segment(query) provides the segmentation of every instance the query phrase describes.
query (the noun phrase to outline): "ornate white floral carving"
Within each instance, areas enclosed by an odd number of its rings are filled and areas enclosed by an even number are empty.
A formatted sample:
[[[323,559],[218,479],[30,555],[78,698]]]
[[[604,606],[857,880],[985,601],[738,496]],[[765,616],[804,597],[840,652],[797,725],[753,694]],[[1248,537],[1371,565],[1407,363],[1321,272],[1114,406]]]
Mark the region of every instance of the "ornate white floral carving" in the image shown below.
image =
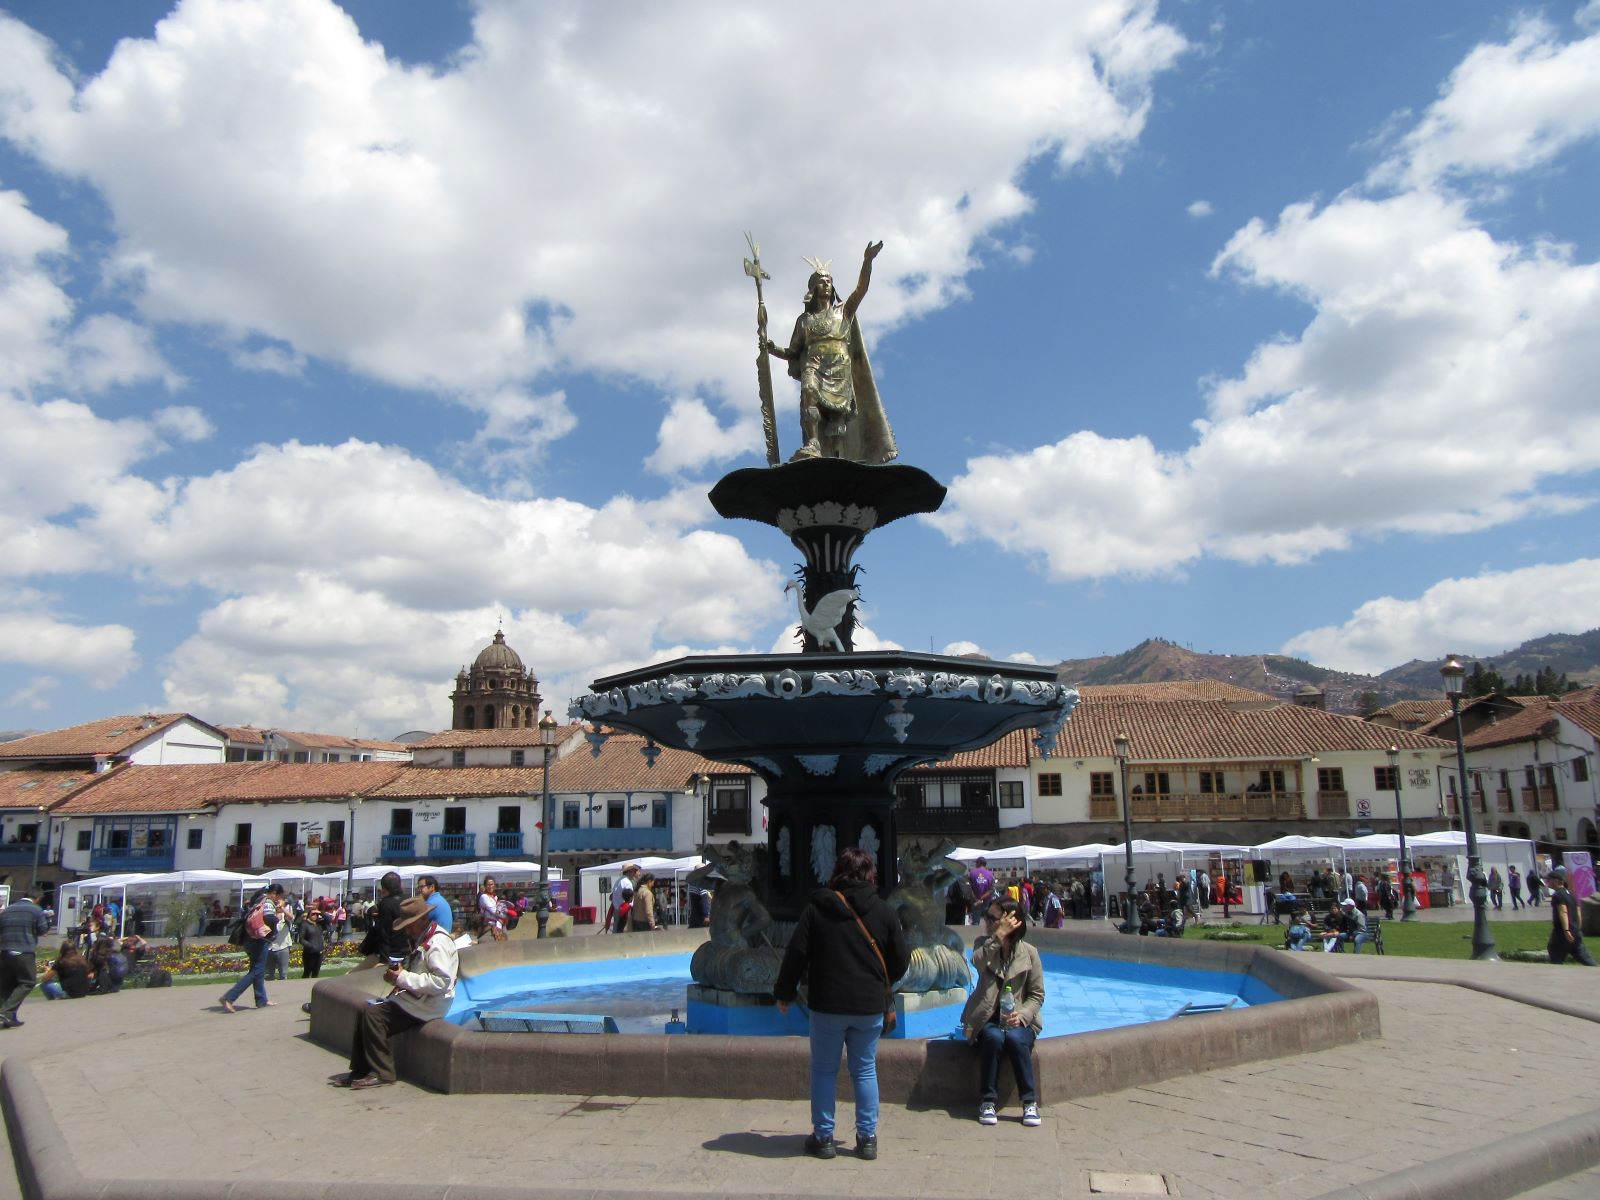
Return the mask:
[[[810,860],[815,879],[820,883],[824,883],[830,878],[837,859],[835,828],[831,825],[820,825],[813,828]]]
[[[689,677],[673,675],[667,677],[662,686],[664,694],[670,702],[680,703],[698,696],[699,690]]]
[[[845,670],[830,672],[817,672],[813,675],[811,685],[807,695],[833,695],[856,696],[869,695],[877,692],[877,677],[871,670]]]
[[[803,689],[803,682],[800,675],[792,669],[786,669],[775,676],[773,682],[773,690],[780,699],[791,700],[801,696]]]
[[[931,693],[934,697],[944,699],[962,698],[976,701],[980,698],[978,681],[975,676],[965,676],[942,672],[934,673],[931,683]]]
[[[662,681],[652,679],[628,686],[628,699],[630,707],[635,708],[655,706],[663,702]]]
[[[922,672],[906,670],[890,671],[885,687],[886,691],[902,697],[927,693],[927,678]]]
[[[988,703],[996,703],[1006,701],[1009,690],[1008,682],[996,672],[983,682],[981,689],[982,698]]]
[[[706,722],[698,717],[699,708],[695,705],[683,705],[684,717],[675,723],[683,734],[688,748],[692,749],[696,747],[699,735],[705,727]]]
[[[863,764],[863,773],[870,777],[876,776],[884,771],[889,766],[903,756],[895,754],[874,754],[867,756]]]
[[[585,732],[584,736],[589,745],[591,756],[595,758],[600,757],[604,744],[612,734],[598,729],[590,729]]]
[[[744,760],[753,766],[776,778],[781,778],[784,774],[780,765],[770,758],[758,756],[753,756]]]
[[[1059,685],[1043,681],[1017,680],[1011,683],[1009,699],[1014,702],[1035,705],[1045,705],[1055,702],[1063,689]]]
[[[890,727],[897,742],[902,744],[908,739],[908,730],[914,719],[914,715],[905,711],[907,701],[902,698],[891,701],[892,712],[885,717],[886,724]]]
[[[812,505],[801,505],[794,509],[780,509],[777,519],[778,527],[786,534],[791,535],[799,529],[820,526],[853,528],[867,533],[877,525],[877,511],[870,506],[842,505],[833,501],[822,501]]]
[[[773,698],[765,677],[758,673],[718,673],[701,676],[701,689],[707,699],[731,699],[749,697]]]
[[[808,773],[814,776],[828,776],[833,774],[837,767],[840,755],[835,754],[830,755],[795,755],[796,759]]]
[[[881,843],[876,831],[871,824],[864,826],[858,839],[858,848],[867,853],[876,860],[881,848]]]

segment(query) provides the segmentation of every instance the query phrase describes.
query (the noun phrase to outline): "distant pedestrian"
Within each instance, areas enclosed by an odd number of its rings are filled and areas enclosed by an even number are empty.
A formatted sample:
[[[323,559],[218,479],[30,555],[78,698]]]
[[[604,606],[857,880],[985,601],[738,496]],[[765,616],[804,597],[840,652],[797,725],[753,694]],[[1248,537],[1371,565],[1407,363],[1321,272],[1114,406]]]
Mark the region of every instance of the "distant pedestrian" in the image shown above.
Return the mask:
[[[983,912],[994,897],[995,879],[994,873],[988,868],[986,858],[981,856],[976,859],[973,867],[967,875],[973,894],[972,914]],[[969,915],[968,924],[973,923],[975,916]]]
[[[611,891],[608,931],[615,933],[623,933],[629,929],[629,919],[635,884],[641,872],[638,864],[627,864]]]
[[[295,940],[295,929],[289,905],[280,896],[276,900],[279,918],[279,922],[268,943],[266,955],[265,980],[287,980],[291,949]]]
[[[321,910],[312,910],[302,922],[299,937],[299,944],[301,948],[303,969],[302,979],[319,978],[326,944],[325,915]]]
[[[429,873],[418,877],[416,883],[417,894],[427,901],[434,921],[444,933],[453,933],[454,911],[448,899],[440,892],[437,878]]]
[[[254,896],[241,915],[243,944],[248,960],[247,970],[220,1000],[224,1012],[233,1013],[237,1011],[235,1003],[247,989],[253,988],[256,1008],[272,1006],[265,987],[265,972],[267,948],[281,920],[275,898],[282,894],[282,885],[274,883]]]
[[[16,1013],[37,982],[37,940],[49,927],[44,911],[25,893],[0,912],[0,998],[0,1030],[23,1025]]]
[[[1504,882],[1497,868],[1491,868],[1487,881],[1487,885],[1491,901],[1495,910],[1500,911],[1503,907]]]
[[[1565,867],[1555,866],[1547,873],[1547,882],[1551,892],[1552,931],[1547,947],[1549,961],[1553,964],[1562,964],[1568,957],[1585,966],[1596,966],[1595,961],[1585,945],[1579,918],[1578,903],[1568,884]]]
[[[1541,895],[1543,888],[1543,881],[1537,871],[1530,871],[1526,879],[1529,901],[1532,906],[1537,907],[1541,905]]]
[[[1508,878],[1507,883],[1509,895],[1512,903],[1513,911],[1523,908],[1522,892],[1523,882],[1516,865],[1510,865],[1508,869]]]
[[[1381,875],[1377,887],[1377,896],[1379,904],[1384,909],[1385,919],[1392,920],[1397,902],[1396,891],[1388,876]]]
[[[646,872],[639,879],[634,889],[632,905],[629,916],[629,927],[632,932],[660,931],[661,926],[658,918],[655,891],[655,875]]]

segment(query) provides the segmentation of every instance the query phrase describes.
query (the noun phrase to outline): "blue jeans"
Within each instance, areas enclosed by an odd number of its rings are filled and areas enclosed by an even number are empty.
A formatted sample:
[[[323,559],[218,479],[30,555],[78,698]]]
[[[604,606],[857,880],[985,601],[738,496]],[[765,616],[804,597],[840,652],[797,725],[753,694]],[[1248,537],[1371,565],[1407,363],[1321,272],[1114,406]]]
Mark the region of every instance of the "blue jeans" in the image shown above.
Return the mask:
[[[1037,1102],[1037,1093],[1032,1064],[1032,1053],[1036,1036],[1029,1027],[1005,1028],[991,1022],[980,1030],[976,1042],[980,1058],[980,1101],[994,1102],[998,1100],[998,1073],[1002,1052],[1011,1063],[1016,1080],[1019,1098],[1023,1104]]]
[[[835,1125],[835,1103],[841,1048],[845,1051],[853,1085],[857,1138],[875,1135],[879,1112],[879,1092],[876,1069],[876,1052],[883,1025],[883,1014],[832,1014],[812,1010],[809,1019],[811,1059],[811,1104],[813,1131],[819,1137],[833,1137]]]
[[[259,1008],[267,1004],[268,998],[264,979],[268,939],[248,939],[245,947],[248,956],[249,968],[225,995],[224,999],[231,1003],[239,999],[247,988],[253,985],[255,1006]]]

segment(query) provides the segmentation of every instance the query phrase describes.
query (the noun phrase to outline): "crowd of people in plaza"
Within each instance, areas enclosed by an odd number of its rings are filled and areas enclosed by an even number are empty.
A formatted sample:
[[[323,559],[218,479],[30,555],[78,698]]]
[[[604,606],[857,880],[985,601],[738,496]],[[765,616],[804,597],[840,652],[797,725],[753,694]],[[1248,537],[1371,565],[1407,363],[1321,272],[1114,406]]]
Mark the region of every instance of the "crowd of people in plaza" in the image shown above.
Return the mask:
[[[671,881],[658,880],[654,874],[642,871],[639,865],[631,863],[625,866],[610,892],[603,930],[610,933],[645,932],[658,931],[675,922],[676,914],[670,900],[665,902],[660,894],[664,884],[671,892]],[[703,886],[686,882],[687,928],[701,928],[710,926],[713,893]]]

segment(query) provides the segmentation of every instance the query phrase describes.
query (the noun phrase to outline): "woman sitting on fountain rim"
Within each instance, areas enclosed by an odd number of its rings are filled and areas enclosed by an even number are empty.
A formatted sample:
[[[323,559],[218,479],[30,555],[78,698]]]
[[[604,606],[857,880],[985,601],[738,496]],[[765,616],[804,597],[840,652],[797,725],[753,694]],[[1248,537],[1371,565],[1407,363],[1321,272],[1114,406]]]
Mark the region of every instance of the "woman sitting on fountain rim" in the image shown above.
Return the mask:
[[[834,1159],[835,1100],[841,1048],[845,1049],[852,1079],[856,1114],[856,1156],[869,1160],[877,1158],[879,1096],[875,1058],[892,984],[904,975],[910,963],[910,950],[894,910],[878,896],[874,857],[856,847],[848,847],[838,854],[828,887],[815,892],[794,929],[772,991],[783,1014],[796,999],[802,974],[808,976],[812,1133],[805,1142],[806,1152],[822,1159]]]
[[[1018,903],[1011,900],[992,900],[985,916],[985,933],[974,943],[973,964],[979,977],[962,1013],[962,1029],[969,1043],[976,1044],[980,1057],[980,1124],[997,1125],[998,1075],[1002,1051],[1011,1062],[1023,1111],[1022,1125],[1033,1127],[1042,1124],[1032,1062],[1033,1043],[1042,1030],[1041,1011],[1045,996],[1042,962],[1037,951],[1025,941],[1026,931]]]

